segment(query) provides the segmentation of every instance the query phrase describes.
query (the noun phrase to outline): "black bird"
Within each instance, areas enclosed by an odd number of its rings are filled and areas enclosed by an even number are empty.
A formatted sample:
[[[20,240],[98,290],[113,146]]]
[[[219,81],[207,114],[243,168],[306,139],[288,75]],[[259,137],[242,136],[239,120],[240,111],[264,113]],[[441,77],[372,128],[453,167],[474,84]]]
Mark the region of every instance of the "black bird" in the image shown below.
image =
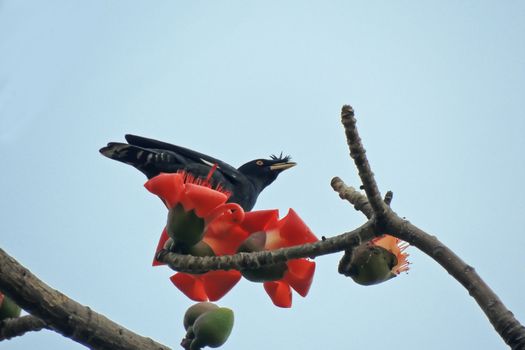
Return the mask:
[[[172,173],[183,170],[198,178],[206,179],[210,173],[211,168],[217,165],[209,180],[214,187],[219,186],[232,194],[228,201],[237,203],[246,211],[252,210],[261,191],[273,182],[281,172],[296,165],[296,163],[290,161],[290,156],[278,156],[272,155],[270,159],[258,159],[248,162],[237,169],[222,161],[204,154],[186,148],[155,140],[129,134],[125,136],[127,143],[110,142],[107,146],[100,149],[101,153],[107,157],[131,165],[146,175],[149,179],[161,173]]]

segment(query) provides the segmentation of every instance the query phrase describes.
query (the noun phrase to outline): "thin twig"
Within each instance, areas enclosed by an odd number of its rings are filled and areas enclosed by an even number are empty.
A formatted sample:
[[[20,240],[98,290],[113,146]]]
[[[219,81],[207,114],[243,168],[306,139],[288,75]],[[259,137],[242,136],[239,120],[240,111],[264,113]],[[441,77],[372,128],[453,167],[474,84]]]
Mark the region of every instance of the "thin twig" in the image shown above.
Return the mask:
[[[40,319],[32,315],[27,315],[19,317],[6,319],[0,322],[0,341],[10,339],[19,336],[21,336],[28,332],[33,331],[39,331],[47,327],[46,323]]]
[[[109,350],[128,350],[132,349],[169,350],[169,348],[150,339],[136,334],[71,299],[59,292],[49,287],[0,248],[0,290],[25,310],[44,321],[49,328],[71,339],[92,349]]]
[[[350,155],[354,161],[370,204],[375,214],[380,219],[386,210],[386,206],[382,198],[366,155],[366,152],[361,142],[361,140],[357,131],[356,121],[353,108],[347,104],[342,107],[341,120],[343,124],[350,152]]]
[[[346,200],[350,203],[353,204],[355,209],[362,212],[368,219],[371,219],[374,212],[368,200],[368,198],[359,191],[354,188],[350,186],[346,186],[342,180],[338,177],[334,177],[331,181],[331,185],[334,190],[339,193],[340,198]]]

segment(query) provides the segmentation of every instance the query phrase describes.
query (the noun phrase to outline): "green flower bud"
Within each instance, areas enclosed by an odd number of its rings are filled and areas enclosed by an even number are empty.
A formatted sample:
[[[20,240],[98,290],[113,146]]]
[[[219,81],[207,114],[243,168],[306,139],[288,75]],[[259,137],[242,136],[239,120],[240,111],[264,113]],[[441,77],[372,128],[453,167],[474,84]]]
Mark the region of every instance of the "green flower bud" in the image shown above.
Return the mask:
[[[397,265],[397,259],[395,255],[382,247],[373,245],[366,244],[358,247],[353,251],[351,262],[347,274],[349,276],[357,283],[363,285],[372,285],[384,282],[396,276],[396,274],[392,272],[393,267]]]
[[[215,254],[213,250],[208,244],[203,241],[201,241],[189,248],[188,253],[188,254],[201,257],[208,256],[215,256]]]
[[[197,216],[193,210],[186,212],[181,204],[178,204],[169,210],[166,228],[169,236],[176,242],[180,242],[188,246],[191,246],[201,241],[204,234],[205,223],[203,219]]]
[[[190,350],[198,350],[205,346],[214,347],[212,348],[218,347],[224,344],[228,338],[232,330],[234,321],[234,315],[232,310],[228,308],[222,308],[222,307],[207,312],[198,317],[193,324],[193,332],[195,336],[191,343]]]
[[[250,281],[255,282],[259,282],[274,281],[282,279],[287,269],[286,263],[282,262],[281,263],[269,265],[262,266],[256,269],[247,269],[241,271],[242,276]]]
[[[13,300],[6,296],[0,293],[0,320],[3,320],[9,318],[15,318],[20,316],[21,312],[21,308],[16,304],[15,304]]]
[[[285,262],[274,264],[266,265],[253,269],[245,269],[240,272],[247,279],[253,282],[261,282],[278,280],[282,278],[287,270],[287,266]],[[265,250],[266,238],[266,232],[260,231],[251,234],[238,248],[238,252],[256,252]]]
[[[183,244],[179,244],[175,245],[174,251],[177,253],[183,254],[187,254],[201,257],[208,256],[215,256],[215,254],[211,247],[206,243],[203,241],[201,241],[196,244],[189,247]]]
[[[200,302],[189,307],[185,313],[183,321],[184,327],[187,331],[194,323],[197,318],[203,314],[209,311],[219,308],[216,304],[208,302]]]

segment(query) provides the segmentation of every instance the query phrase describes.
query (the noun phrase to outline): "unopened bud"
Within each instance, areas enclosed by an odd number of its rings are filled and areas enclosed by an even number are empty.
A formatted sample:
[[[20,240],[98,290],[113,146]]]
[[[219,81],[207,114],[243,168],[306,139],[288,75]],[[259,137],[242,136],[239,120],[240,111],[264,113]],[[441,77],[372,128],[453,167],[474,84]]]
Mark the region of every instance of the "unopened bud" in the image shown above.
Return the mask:
[[[202,240],[204,233],[205,224],[204,219],[197,216],[193,210],[186,212],[181,204],[178,204],[169,210],[166,228],[168,234],[176,243],[180,242],[188,246],[192,246]]]
[[[21,313],[21,309],[13,300],[6,296],[1,293],[0,294],[0,320],[3,320],[9,318],[14,318],[19,317]]]
[[[183,323],[186,330],[191,326],[192,326],[197,318],[206,312],[219,308],[216,304],[209,302],[201,302],[193,305],[187,309],[184,316]]]
[[[234,322],[234,315],[232,310],[228,308],[222,308],[222,307],[204,313],[196,319],[192,327],[195,338],[191,342],[190,350],[198,350],[205,346],[208,346],[214,348],[223,345],[227,340],[232,330]]]

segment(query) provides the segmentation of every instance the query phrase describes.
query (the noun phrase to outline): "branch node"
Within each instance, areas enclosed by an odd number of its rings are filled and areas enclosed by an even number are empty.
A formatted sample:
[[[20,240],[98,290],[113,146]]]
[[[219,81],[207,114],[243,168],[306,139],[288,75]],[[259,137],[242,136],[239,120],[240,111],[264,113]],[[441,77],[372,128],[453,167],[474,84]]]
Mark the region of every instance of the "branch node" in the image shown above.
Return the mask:
[[[389,206],[390,206],[393,199],[393,192],[391,191],[387,191],[387,193],[385,195],[384,202]]]

